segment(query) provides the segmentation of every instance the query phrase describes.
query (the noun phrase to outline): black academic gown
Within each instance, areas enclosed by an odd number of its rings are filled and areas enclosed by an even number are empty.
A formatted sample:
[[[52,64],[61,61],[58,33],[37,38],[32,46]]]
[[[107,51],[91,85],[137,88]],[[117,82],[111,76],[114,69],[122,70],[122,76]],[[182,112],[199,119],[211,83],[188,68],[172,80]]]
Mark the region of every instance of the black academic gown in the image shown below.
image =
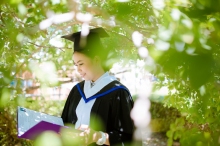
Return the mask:
[[[93,118],[90,118],[90,127],[95,130],[98,131],[102,131],[108,133],[109,137],[110,145],[126,145],[126,144],[131,142],[132,140],[132,136],[134,129],[134,125],[132,120],[130,117],[130,112],[133,107],[133,101],[131,95],[126,90],[122,89],[118,89],[116,90],[111,92],[106,95],[96,98],[96,100],[91,110],[91,114]],[[77,120],[76,109],[79,102],[82,97],[79,92],[76,86],[74,86],[71,91],[68,97],[61,116],[65,124],[70,123],[75,124]],[[127,89],[127,88],[117,81],[113,81],[101,89],[96,95],[102,93],[117,86],[122,86]],[[82,91],[84,86],[84,81],[83,81],[79,83],[79,84]],[[97,126],[97,124],[100,120],[103,126]],[[96,145],[95,142],[94,145]]]

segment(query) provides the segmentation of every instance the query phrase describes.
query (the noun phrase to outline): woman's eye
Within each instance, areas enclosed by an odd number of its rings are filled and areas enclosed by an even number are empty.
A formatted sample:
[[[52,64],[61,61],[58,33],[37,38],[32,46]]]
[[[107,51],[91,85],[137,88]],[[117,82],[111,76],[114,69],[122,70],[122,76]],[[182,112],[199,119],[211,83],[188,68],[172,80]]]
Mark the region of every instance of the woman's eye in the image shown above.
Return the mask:
[[[79,64],[79,66],[83,65],[83,63],[81,64]]]

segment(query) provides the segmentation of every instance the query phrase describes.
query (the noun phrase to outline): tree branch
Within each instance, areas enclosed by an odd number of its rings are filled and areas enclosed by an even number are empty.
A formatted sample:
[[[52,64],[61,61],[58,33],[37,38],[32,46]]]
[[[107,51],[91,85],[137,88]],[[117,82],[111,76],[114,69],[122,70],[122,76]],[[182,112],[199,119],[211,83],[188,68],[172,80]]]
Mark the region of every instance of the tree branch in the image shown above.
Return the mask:
[[[43,48],[41,47],[45,48],[49,48],[53,47],[58,49],[64,52],[64,50],[62,48],[53,46],[44,46],[38,45],[34,43],[30,42],[26,42],[29,43],[35,46],[39,47]]]

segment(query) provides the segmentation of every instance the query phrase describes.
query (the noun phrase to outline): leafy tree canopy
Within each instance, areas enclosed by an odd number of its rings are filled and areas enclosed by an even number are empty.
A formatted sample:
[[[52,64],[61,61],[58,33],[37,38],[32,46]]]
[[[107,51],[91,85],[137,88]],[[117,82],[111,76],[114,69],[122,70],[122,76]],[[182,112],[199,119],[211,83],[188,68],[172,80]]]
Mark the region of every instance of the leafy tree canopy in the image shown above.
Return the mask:
[[[184,145],[189,145],[190,138],[189,133],[195,134],[194,139],[190,144],[194,145],[199,144],[217,144],[220,117],[218,111],[220,110],[219,95],[219,69],[220,11],[220,2],[212,0],[195,0],[191,1],[185,0],[161,0],[129,1],[123,2],[112,0],[107,1],[99,0],[90,1],[86,0],[82,1],[62,0],[0,0],[0,55],[0,108],[3,112],[13,100],[24,97],[24,88],[21,86],[22,82],[21,73],[26,70],[36,73],[36,78],[41,84],[50,86],[59,84],[54,79],[55,75],[50,78],[44,78],[48,75],[44,67],[39,67],[39,63],[46,63],[49,67],[52,75],[58,70],[66,70],[72,67],[72,49],[71,51],[72,44],[58,38],[62,35],[79,30],[84,26],[104,27],[112,37],[105,40],[104,44],[110,48],[116,59],[110,61],[114,62],[122,59],[127,60],[143,59],[145,62],[145,68],[156,76],[158,80],[155,87],[156,88],[166,85],[169,89],[169,95],[164,98],[164,105],[175,107],[181,112],[183,117],[192,123],[201,124],[208,124],[208,129],[206,133],[202,133],[199,128],[194,129],[174,128],[186,124],[181,119],[176,121],[168,134],[170,145],[173,139],[181,139],[180,142]],[[212,138],[206,136],[211,134]],[[200,134],[195,135],[199,130]],[[140,37],[139,42],[136,40]]]

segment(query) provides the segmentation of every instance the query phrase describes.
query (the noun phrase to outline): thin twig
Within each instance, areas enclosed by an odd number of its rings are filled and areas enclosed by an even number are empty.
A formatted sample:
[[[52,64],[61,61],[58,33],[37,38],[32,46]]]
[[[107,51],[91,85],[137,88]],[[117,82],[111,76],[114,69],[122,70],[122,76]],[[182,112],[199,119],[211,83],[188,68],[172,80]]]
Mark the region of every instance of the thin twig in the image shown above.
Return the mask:
[[[62,48],[53,46],[46,46],[38,45],[34,43],[30,42],[26,42],[29,43],[33,45],[38,47],[49,48],[53,47],[58,49],[64,52],[64,50]]]

